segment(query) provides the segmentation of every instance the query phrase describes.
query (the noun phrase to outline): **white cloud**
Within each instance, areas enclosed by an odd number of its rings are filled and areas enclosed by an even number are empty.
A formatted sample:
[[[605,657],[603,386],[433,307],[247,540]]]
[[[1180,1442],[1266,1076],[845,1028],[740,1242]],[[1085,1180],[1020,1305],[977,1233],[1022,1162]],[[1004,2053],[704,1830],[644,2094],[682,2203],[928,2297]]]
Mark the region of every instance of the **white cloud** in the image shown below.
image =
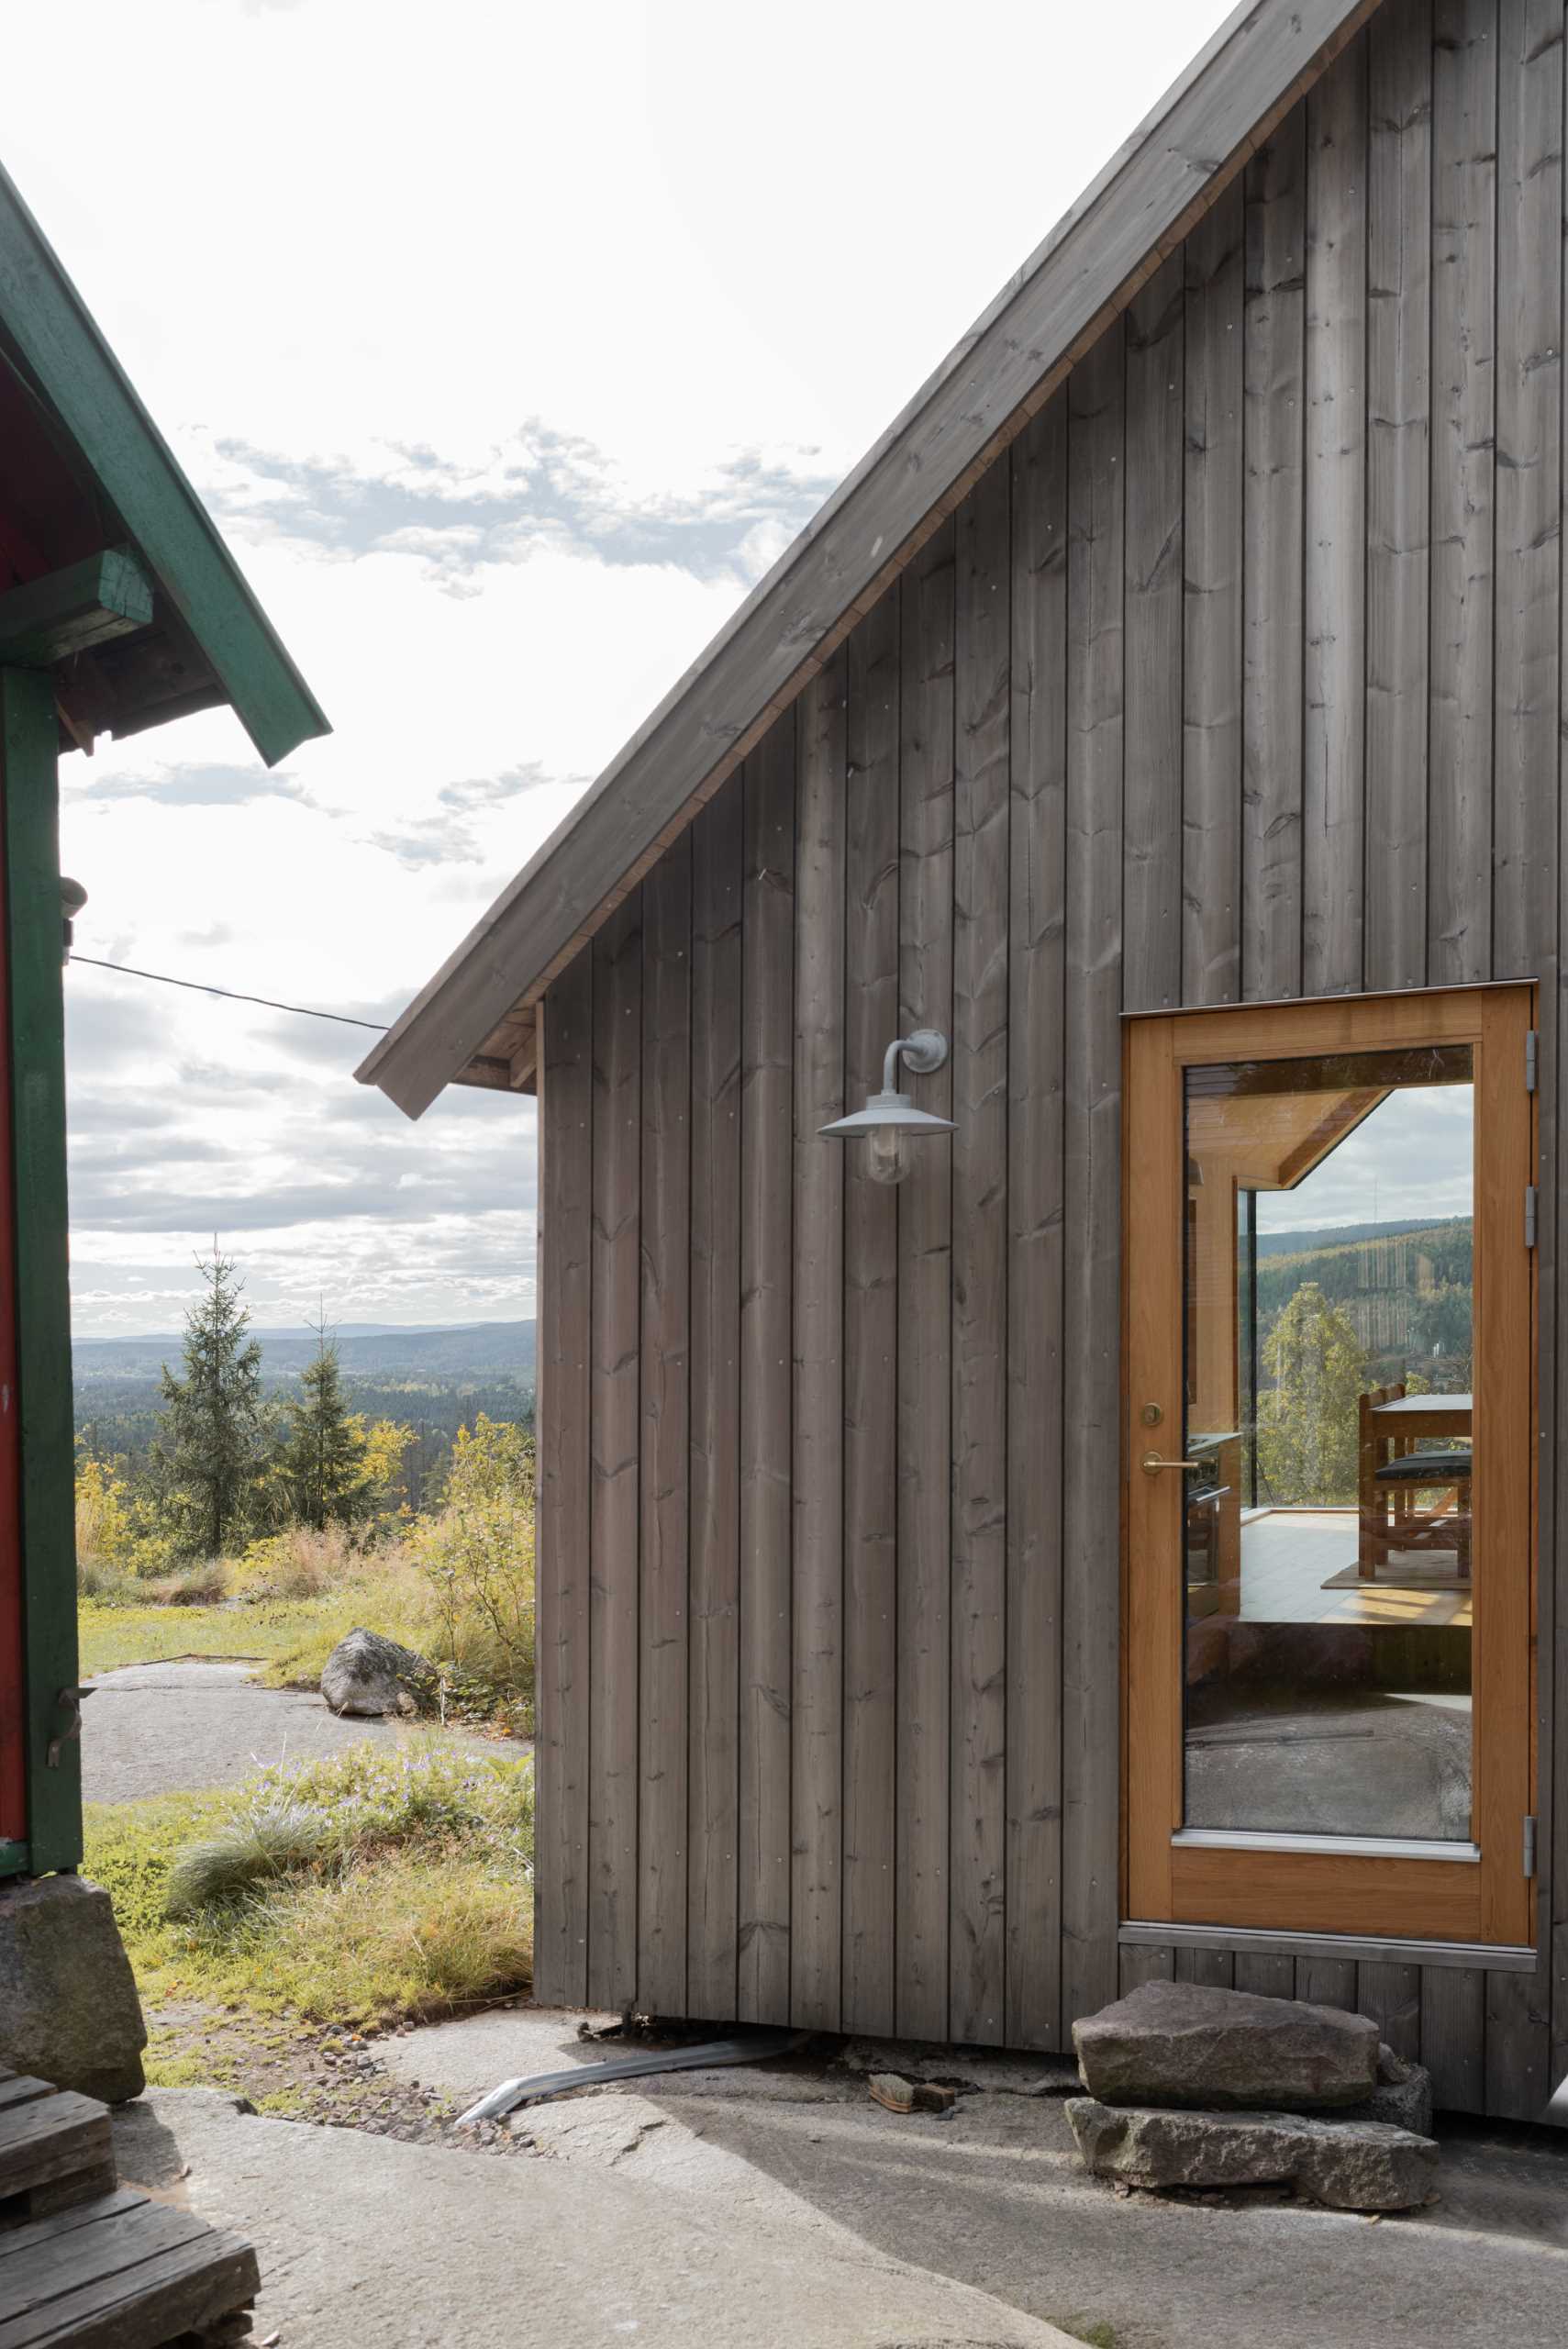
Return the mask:
[[[255,993],[390,1019],[651,707],[1224,14],[1222,0],[1121,0],[1094,12],[982,0],[957,20],[940,0],[797,0],[788,21],[710,0],[609,0],[593,10],[443,0],[438,39],[417,0],[156,1],[157,36],[124,0],[83,0],[8,21],[0,150],[160,424],[204,492],[337,730],[265,777],[231,715],[213,712],[64,765],[63,854],[92,896],[77,934],[83,952]],[[77,968],[69,976],[77,1313],[84,1334],[167,1327],[215,1222],[241,1251],[266,1319],[326,1300],[341,1319],[512,1316],[531,1301],[531,1104],[453,1093],[416,1129],[350,1079],[367,1037]],[[38,92],[70,88],[72,137],[63,142]],[[111,178],[79,168],[83,153],[122,158]]]

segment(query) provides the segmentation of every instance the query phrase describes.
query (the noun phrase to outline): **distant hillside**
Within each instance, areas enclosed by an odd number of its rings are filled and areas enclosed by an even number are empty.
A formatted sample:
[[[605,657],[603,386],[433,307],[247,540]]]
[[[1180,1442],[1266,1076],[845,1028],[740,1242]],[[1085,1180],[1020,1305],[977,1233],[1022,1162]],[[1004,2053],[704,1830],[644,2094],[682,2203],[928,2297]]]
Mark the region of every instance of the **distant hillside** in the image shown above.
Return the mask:
[[[1451,1217],[1402,1219],[1277,1231],[1259,1235],[1257,1246],[1258,1256],[1288,1255],[1369,1241],[1390,1239],[1420,1231],[1450,1227],[1457,1220]]]
[[[337,1332],[338,1353],[345,1375],[357,1380],[491,1379],[500,1375],[532,1381],[535,1365],[535,1323],[529,1320],[431,1329],[345,1324]],[[162,1364],[179,1365],[183,1341],[177,1334],[81,1341],[73,1347],[74,1379],[78,1388],[106,1380],[156,1379]],[[271,1382],[294,1378],[315,1356],[317,1340],[308,1332],[256,1330],[253,1333],[262,1347],[262,1375]]]

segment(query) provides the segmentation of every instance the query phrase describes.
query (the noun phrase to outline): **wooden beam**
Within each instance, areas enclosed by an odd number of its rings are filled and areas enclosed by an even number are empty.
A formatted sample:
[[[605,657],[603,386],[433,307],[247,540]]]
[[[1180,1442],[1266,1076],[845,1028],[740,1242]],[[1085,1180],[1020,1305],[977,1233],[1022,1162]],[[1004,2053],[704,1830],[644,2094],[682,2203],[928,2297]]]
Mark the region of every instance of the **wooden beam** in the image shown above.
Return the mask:
[[[249,588],[234,559],[8,176],[0,170],[0,307],[4,354],[61,426],[172,607],[191,632],[264,762],[272,765],[305,740],[329,731],[327,719]]]
[[[15,1303],[19,1414],[20,1506],[24,1575],[28,1835],[32,1869],[39,1874],[77,1866],[82,1855],[80,1749],[58,1698],[78,1675],[73,1508],[73,1437],[67,1234],[68,1224],[55,716],[51,682],[45,675],[0,667],[0,779],[4,795],[4,880],[8,937],[15,1225],[18,1241]]]
[[[1064,379],[1369,15],[1377,0],[1257,0],[1234,11],[1180,81],[1008,285],[535,857],[357,1072],[417,1118],[513,1004],[533,999],[684,826]]]
[[[0,596],[0,660],[14,667],[46,668],[150,624],[154,614],[151,581],[132,554],[122,549],[108,549]]]

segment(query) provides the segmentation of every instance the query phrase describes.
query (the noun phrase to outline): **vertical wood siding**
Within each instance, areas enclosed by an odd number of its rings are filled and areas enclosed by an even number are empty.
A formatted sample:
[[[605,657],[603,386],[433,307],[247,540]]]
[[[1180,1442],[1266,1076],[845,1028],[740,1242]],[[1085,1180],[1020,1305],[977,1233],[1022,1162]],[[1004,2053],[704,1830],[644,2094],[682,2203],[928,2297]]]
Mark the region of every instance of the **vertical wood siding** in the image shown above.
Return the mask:
[[[1460,2106],[1529,2118],[1568,2061],[1568,1743],[1541,1720],[1542,1939],[1556,1959],[1534,1975],[1179,1947],[1118,1948],[1119,1083],[1122,1014],[1162,1007],[1533,975],[1542,983],[1542,1272],[1557,1261],[1557,1039],[1563,0],[1390,0],[1304,99],[547,998],[542,1074],[539,1978],[541,1996],[884,2033],[1060,2047],[1074,2018],[1139,1980],[1174,1977],[1358,2006]],[[942,1029],[951,1057],[915,1095],[958,1123],[895,1192],[817,1129],[878,1085],[886,1042],[915,1024]],[[1559,1444],[1542,1444],[1540,1610],[1551,1673]],[[1556,1439],[1555,1298],[1542,1290],[1541,1424]]]

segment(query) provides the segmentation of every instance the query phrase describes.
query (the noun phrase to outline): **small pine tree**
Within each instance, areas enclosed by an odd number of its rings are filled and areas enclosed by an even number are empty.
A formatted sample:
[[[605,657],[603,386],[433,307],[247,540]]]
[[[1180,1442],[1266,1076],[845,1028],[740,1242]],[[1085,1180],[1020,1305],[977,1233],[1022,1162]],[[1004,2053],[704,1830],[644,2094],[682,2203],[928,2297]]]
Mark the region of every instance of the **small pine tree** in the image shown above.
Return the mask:
[[[362,1419],[350,1413],[343,1393],[336,1343],[329,1343],[324,1323],[317,1323],[317,1356],[302,1373],[303,1397],[287,1403],[288,1422],[279,1465],[295,1520],[320,1531],[330,1523],[350,1525],[363,1518],[375,1504],[375,1486]]]
[[[196,1258],[206,1292],[187,1311],[183,1356],[184,1376],[177,1377],[164,1365],[160,1378],[164,1408],[158,1415],[160,1433],[152,1447],[153,1476],[183,1553],[216,1557],[251,1528],[271,1433],[261,1386],[261,1347],[247,1336],[250,1321],[235,1259],[222,1254],[215,1236],[211,1255]]]

